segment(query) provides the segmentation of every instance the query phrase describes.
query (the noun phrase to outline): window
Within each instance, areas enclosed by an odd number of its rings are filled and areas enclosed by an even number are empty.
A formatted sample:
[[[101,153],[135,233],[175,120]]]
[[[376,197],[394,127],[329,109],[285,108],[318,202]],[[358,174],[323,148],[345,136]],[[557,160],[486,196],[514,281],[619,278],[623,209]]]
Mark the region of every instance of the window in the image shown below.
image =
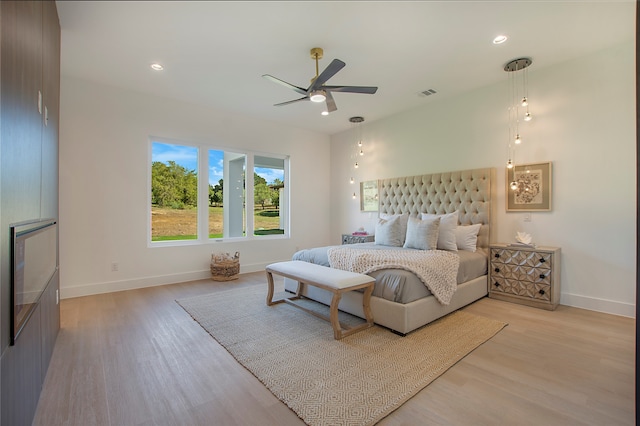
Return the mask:
[[[209,238],[241,237],[246,234],[245,195],[245,182],[246,156],[243,154],[231,153],[218,150],[209,150]]]
[[[151,241],[181,240],[192,240],[197,239],[198,173],[198,149],[194,147],[156,142],[152,143],[151,184]]]
[[[284,198],[284,160],[279,158],[274,158],[262,156],[254,156],[254,212],[253,216],[254,220],[254,235],[265,235],[284,234],[284,225],[285,215],[281,214],[280,206],[280,202]]]
[[[194,240],[198,242],[236,238],[264,238],[268,236],[282,237],[288,235],[288,158],[284,156],[265,155],[248,152],[234,152],[208,147],[189,146],[185,144],[151,140],[151,198],[150,205],[151,227],[151,242],[156,243]],[[206,181],[197,177],[206,176]]]

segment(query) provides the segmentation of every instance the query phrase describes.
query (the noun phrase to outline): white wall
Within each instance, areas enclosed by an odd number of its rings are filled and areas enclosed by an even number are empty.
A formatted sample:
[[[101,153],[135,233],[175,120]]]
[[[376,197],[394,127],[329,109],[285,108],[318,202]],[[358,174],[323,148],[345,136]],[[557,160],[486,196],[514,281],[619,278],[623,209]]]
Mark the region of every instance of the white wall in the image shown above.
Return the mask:
[[[545,69],[537,69],[535,61],[529,70],[529,95],[531,112],[535,117],[521,133],[525,141],[516,156],[516,164],[553,161],[553,211],[532,213],[531,223],[523,223],[524,213],[505,212],[505,163],[507,159],[507,77],[505,72],[504,84],[488,87],[454,98],[438,100],[438,94],[425,98],[425,107],[375,122],[365,122],[362,129],[367,153],[354,177],[357,181],[494,166],[497,170],[497,228],[493,235],[494,242],[513,242],[516,231],[530,232],[538,245],[557,246],[562,248],[561,304],[635,317],[636,157],[635,106],[635,45],[631,42],[585,57]],[[357,187],[348,183],[352,175],[354,131],[334,135],[331,140],[332,188],[332,243],[338,243],[341,234],[363,226],[370,232],[374,232],[376,213],[360,213],[358,201],[350,197]]]
[[[72,297],[209,277],[210,256],[213,251],[240,252],[241,272],[259,271],[270,262],[290,259],[297,248],[328,244],[329,240],[330,213],[327,201],[329,197],[330,141],[328,136],[192,105],[95,84],[73,78],[64,77],[61,82],[60,164],[60,269],[62,297]],[[274,239],[175,247],[149,248],[147,244],[148,186],[148,139],[150,135],[196,143],[208,143],[225,148],[235,147],[267,153],[290,155],[291,199],[291,239]],[[117,272],[111,272],[111,262],[120,264]]]

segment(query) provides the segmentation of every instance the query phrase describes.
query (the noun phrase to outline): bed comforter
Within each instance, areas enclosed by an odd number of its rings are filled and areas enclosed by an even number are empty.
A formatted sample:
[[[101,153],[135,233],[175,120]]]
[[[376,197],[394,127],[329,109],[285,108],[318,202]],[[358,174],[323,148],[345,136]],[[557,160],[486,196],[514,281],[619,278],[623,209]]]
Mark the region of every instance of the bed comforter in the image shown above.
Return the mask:
[[[376,270],[366,274],[376,278],[373,296],[385,299],[393,302],[405,304],[432,295],[428,287],[412,272],[405,269],[389,268]],[[487,258],[483,253],[479,252],[458,251],[459,263],[455,283],[460,284],[487,274]],[[345,247],[346,246],[328,246],[298,251],[293,256],[292,260],[300,260],[331,267],[329,260],[329,249]],[[399,247],[393,247],[378,245],[374,243],[351,244],[349,247],[357,247],[375,250],[413,250]]]

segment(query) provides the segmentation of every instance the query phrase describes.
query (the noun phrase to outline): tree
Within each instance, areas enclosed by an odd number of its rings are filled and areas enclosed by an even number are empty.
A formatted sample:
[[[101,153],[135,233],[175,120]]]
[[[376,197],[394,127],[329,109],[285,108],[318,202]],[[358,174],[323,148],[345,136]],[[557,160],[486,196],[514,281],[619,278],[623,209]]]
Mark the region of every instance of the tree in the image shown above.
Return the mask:
[[[254,204],[260,204],[264,211],[266,201],[271,201],[271,189],[267,185],[263,178],[264,183],[259,183],[254,186]]]
[[[170,161],[166,163],[158,162],[152,162],[152,204],[162,207],[180,208],[197,206],[197,173],[193,170],[188,170],[174,161]]]
[[[217,206],[223,202],[223,179],[220,179],[218,183],[214,186],[209,183],[209,205],[213,207],[213,206]]]
[[[279,209],[279,197],[280,193],[279,189],[273,188],[271,188],[272,195],[271,196],[271,201],[273,205],[276,209]]]
[[[265,179],[254,172],[254,186],[256,186],[259,184],[267,184],[266,179]]]

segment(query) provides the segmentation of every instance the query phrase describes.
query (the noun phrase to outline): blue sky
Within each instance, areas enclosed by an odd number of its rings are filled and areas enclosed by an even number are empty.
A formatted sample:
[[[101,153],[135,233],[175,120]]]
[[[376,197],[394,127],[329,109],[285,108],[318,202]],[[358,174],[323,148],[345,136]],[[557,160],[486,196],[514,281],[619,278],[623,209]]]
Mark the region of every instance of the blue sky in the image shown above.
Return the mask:
[[[170,161],[174,161],[188,170],[193,170],[197,172],[198,166],[198,149],[194,147],[156,142],[152,142],[152,162],[158,161],[166,164]],[[223,160],[224,152],[216,150],[209,150],[209,183],[213,185],[217,184],[219,180],[223,178]],[[256,173],[267,181],[267,183],[272,183],[276,178],[284,181],[284,172],[281,170],[266,168],[255,168]]]

